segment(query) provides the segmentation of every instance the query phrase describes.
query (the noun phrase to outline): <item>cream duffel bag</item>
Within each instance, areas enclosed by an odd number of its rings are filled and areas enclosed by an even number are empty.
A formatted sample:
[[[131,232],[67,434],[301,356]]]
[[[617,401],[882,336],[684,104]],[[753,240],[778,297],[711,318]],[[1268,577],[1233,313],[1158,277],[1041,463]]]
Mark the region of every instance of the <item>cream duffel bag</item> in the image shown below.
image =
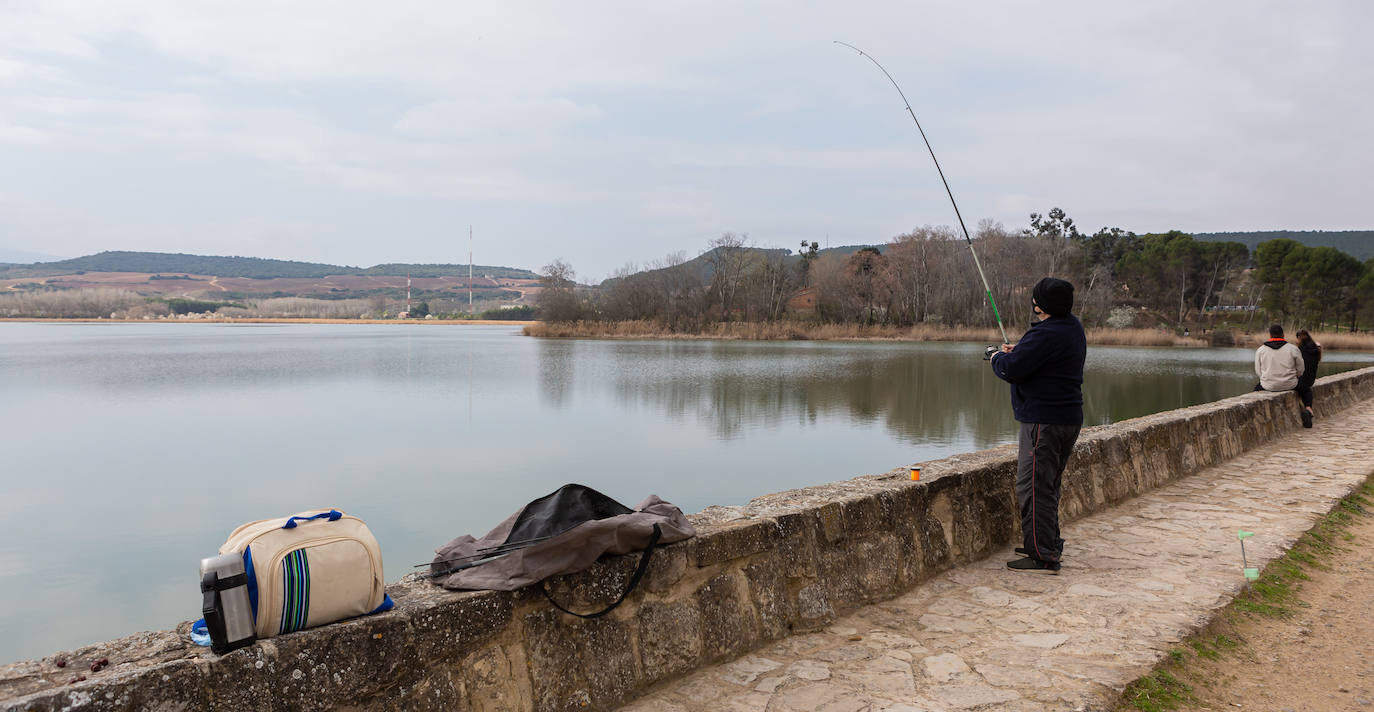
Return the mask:
[[[389,610],[394,604],[385,592],[382,558],[378,543],[362,520],[333,509],[306,511],[290,517],[256,521],[238,527],[219,550],[221,554],[242,554],[257,638],[266,638],[365,614]]]

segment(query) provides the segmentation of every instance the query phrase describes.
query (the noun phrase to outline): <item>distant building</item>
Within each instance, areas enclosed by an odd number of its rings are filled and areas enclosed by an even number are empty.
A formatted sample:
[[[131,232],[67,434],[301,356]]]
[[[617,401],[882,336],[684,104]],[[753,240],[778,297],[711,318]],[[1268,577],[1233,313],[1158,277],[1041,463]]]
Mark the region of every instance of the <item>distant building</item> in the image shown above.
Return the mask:
[[[789,298],[787,302],[787,308],[794,312],[815,312],[816,308],[816,297],[814,289],[809,287],[798,291]]]

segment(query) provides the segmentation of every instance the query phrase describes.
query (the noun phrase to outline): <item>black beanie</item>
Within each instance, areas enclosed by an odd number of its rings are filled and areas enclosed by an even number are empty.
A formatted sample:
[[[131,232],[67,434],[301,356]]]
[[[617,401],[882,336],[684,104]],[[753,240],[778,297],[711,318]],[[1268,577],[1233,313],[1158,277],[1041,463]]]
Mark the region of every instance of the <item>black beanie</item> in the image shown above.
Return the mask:
[[[1051,277],[1046,277],[1038,282],[1033,289],[1032,295],[1036,303],[1042,311],[1053,316],[1069,314],[1073,306],[1073,285],[1067,281]]]

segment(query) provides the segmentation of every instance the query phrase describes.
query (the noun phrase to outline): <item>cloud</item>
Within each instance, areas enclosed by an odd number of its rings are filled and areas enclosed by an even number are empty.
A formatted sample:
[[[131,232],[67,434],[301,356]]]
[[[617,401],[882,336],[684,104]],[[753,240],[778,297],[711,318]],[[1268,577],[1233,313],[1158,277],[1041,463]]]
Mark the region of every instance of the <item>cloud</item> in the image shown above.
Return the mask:
[[[233,244],[232,225],[249,245],[272,239],[299,258],[383,262],[447,254],[448,222],[479,222],[502,237],[507,259],[542,263],[561,253],[585,273],[690,247],[729,229],[785,244],[830,233],[881,240],[921,224],[953,223],[952,210],[900,98],[874,66],[831,41],[849,41],[872,53],[898,80],[925,128],[967,218],[1023,225],[1028,212],[1061,205],[1084,226],[1115,225],[1136,230],[1367,227],[1374,221],[1359,191],[1374,148],[1357,138],[1371,121],[1374,51],[1360,34],[1374,16],[1374,5],[1340,2],[1298,8],[1282,3],[988,3],[936,6],[868,1],[839,5],[756,2],[434,4],[417,2],[245,2],[226,5],[149,0],[92,4],[55,0],[0,5],[0,165],[0,189],[22,204],[58,206],[77,200],[92,214],[89,237],[180,241],[186,251]],[[227,196],[166,205],[162,224],[132,217],[109,194],[109,175],[146,187],[142,196],[175,195],[207,170]],[[64,222],[38,209],[23,227],[35,247],[62,234]],[[392,225],[408,226],[405,242],[374,237]],[[251,220],[225,220],[237,210],[252,211]]]
[[[42,142],[45,138],[44,133],[31,127],[11,124],[0,121],[0,143],[15,143],[34,144]]]
[[[417,106],[405,112],[395,124],[395,128],[401,132],[418,136],[450,139],[477,138],[503,134],[524,136],[554,133],[566,126],[579,122],[593,120],[603,115],[595,105],[582,105],[569,99],[556,97],[542,99],[487,101],[472,99],[448,99]]]

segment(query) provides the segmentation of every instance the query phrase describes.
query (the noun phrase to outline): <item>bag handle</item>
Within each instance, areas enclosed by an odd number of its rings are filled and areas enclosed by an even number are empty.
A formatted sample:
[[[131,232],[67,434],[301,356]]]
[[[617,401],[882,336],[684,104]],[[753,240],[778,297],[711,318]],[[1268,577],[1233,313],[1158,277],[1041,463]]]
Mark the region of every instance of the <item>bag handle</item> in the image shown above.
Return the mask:
[[[308,521],[317,519],[326,518],[330,521],[336,521],[342,517],[342,513],[337,510],[332,509],[327,512],[323,512],[312,516],[291,516],[281,528],[284,529],[293,529],[297,527],[297,521]]]
[[[605,615],[620,605],[639,583],[646,571],[654,548],[661,536],[661,529],[659,524],[654,524],[652,533],[636,570],[625,590],[618,599],[601,611],[588,614],[577,613],[566,608],[554,600],[549,593],[545,581],[540,581],[540,590],[548,601],[556,608],[565,613],[585,619],[594,619]]]

